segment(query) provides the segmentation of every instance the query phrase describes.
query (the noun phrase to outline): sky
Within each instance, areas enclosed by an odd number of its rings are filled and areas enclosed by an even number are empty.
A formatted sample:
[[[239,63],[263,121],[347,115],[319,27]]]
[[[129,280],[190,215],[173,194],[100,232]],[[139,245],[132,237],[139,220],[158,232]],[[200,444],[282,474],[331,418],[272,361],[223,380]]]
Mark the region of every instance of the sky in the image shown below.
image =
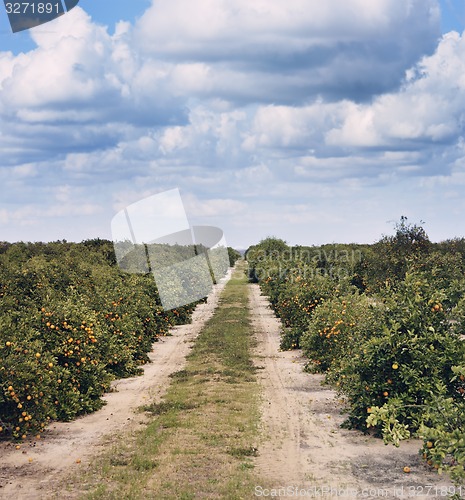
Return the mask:
[[[424,227],[433,242],[465,235],[465,0],[286,0],[82,0],[70,12],[49,23],[13,35],[4,8],[0,5],[0,241],[77,241],[98,237],[111,239],[111,220],[118,211],[147,197],[178,187],[191,225],[210,225],[222,228],[228,245],[243,249],[270,235],[294,244],[309,245],[336,242],[373,243],[392,230],[402,215],[414,224],[424,220]]]

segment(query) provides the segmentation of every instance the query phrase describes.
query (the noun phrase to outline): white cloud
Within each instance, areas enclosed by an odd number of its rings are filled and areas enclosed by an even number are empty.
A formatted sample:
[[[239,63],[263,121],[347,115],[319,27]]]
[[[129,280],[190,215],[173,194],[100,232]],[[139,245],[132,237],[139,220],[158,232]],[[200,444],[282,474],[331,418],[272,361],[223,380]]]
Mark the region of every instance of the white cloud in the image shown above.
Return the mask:
[[[167,61],[175,65],[189,64],[193,66],[182,86],[185,90],[244,102],[265,100],[284,103],[289,101],[300,102],[319,94],[335,99],[345,96],[366,100],[372,94],[397,87],[406,69],[425,53],[433,50],[439,33],[439,8],[436,0],[411,0],[407,2],[392,0],[369,2],[362,0],[329,0],[325,2],[309,2],[305,0],[237,0],[233,2],[226,0],[173,0],[169,2],[155,0],[152,6],[141,18],[135,28],[135,38],[141,51],[150,57]],[[201,84],[201,88],[192,86],[192,79]]]
[[[326,103],[319,100],[313,104],[300,107],[271,105],[259,107],[255,114],[252,126],[248,130],[243,144],[244,150],[251,151],[261,147],[278,148],[289,148],[306,149],[315,147],[323,141],[324,132],[335,123],[339,123],[347,113],[347,107],[356,105],[345,101],[337,103]]]
[[[170,127],[165,130],[162,135],[159,142],[159,148],[162,153],[165,154],[171,153],[172,151],[180,149],[186,147],[188,143],[185,137],[184,131],[183,127],[178,126],[176,127]]]
[[[403,4],[390,0],[368,5],[360,0],[333,0],[322,5],[299,0],[283,3],[277,0],[237,2],[198,0],[187,3],[174,0],[170,3],[155,1],[134,29],[127,23],[119,23],[111,37],[105,27],[94,25],[89,17],[79,6],[57,20],[53,31],[31,31],[38,48],[24,55],[1,54],[0,63],[0,111],[6,119],[23,124],[21,132],[13,130],[14,137],[36,136],[35,143],[43,142],[44,156],[52,143],[97,150],[131,140],[127,127],[110,127],[103,124],[128,122],[140,128],[139,135],[149,135],[145,127],[168,128],[158,134],[160,153],[172,155],[194,144],[201,162],[211,153],[212,140],[221,155],[228,151],[235,162],[239,159],[241,146],[250,153],[256,147],[304,148],[310,139],[321,144],[322,134],[331,121],[340,121],[341,110],[324,103],[309,106],[304,103],[342,83],[337,94],[353,95],[351,67],[356,68],[356,79],[367,96],[386,82],[381,66],[387,68],[390,75],[396,74],[394,85],[398,85],[405,68],[433,45],[437,24],[436,1],[414,0]],[[236,100],[252,103],[297,101],[294,108],[269,104],[260,109],[251,127],[244,115],[235,115],[222,112],[219,119],[210,98],[223,103]],[[351,144],[355,128],[348,117],[346,124],[350,133],[331,131],[328,137]],[[359,143],[364,144],[370,139],[370,119],[368,115],[365,129],[358,127]],[[443,127],[435,127],[429,132],[440,139],[449,131]],[[0,141],[6,146],[14,141],[8,130]],[[337,108],[357,107],[348,101],[338,101]],[[196,102],[193,106],[193,99],[205,99],[204,113]],[[24,139],[24,157],[31,143]],[[363,109],[352,119],[359,124]],[[155,150],[146,143],[141,152]],[[395,71],[390,65],[393,60],[398,67]]]
[[[194,218],[204,218],[213,217],[220,218],[240,214],[245,216],[246,205],[242,202],[232,199],[228,199],[228,194],[226,189],[223,197],[218,199],[201,200],[192,194],[184,196],[183,198],[186,209],[189,215]]]
[[[108,56],[109,38],[105,30],[92,24],[88,15],[78,7],[72,14],[60,18],[59,31],[32,31],[32,37],[39,47],[26,55],[17,57],[9,74],[1,73],[2,87],[2,100],[7,102],[11,110],[25,107],[42,107],[60,103],[89,101],[104,90],[109,91],[102,74],[102,63]]]
[[[456,141],[464,133],[465,115],[465,37],[455,33],[450,33],[441,40],[435,53],[431,56],[423,58],[415,68],[409,72],[407,81],[399,92],[379,96],[370,105],[354,104],[350,107],[342,125],[327,132],[327,143],[331,145],[394,147],[423,147],[424,143],[432,144],[444,142],[450,144]]]

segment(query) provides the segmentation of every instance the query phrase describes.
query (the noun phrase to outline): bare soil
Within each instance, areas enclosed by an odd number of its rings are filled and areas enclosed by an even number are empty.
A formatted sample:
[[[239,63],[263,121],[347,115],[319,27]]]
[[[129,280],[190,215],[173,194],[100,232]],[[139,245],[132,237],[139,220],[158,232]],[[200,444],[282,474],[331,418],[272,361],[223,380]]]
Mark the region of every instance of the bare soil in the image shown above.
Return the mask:
[[[305,360],[298,351],[279,351],[281,324],[272,311],[266,298],[261,295],[258,285],[251,285],[250,297],[254,328],[258,339],[255,362],[261,368],[258,372],[263,389],[262,416],[262,438],[256,463],[257,473],[282,496],[297,496],[292,488],[298,488],[303,496],[318,498],[446,498],[445,489],[452,486],[445,477],[439,475],[425,464],[418,453],[421,443],[417,440],[403,441],[399,448],[384,445],[381,440],[354,430],[344,430],[340,426],[347,416],[343,413],[343,407],[335,392],[323,384],[323,375],[304,373]],[[257,493],[264,492],[264,486],[257,485]],[[411,467],[410,474],[403,471],[405,466]]]

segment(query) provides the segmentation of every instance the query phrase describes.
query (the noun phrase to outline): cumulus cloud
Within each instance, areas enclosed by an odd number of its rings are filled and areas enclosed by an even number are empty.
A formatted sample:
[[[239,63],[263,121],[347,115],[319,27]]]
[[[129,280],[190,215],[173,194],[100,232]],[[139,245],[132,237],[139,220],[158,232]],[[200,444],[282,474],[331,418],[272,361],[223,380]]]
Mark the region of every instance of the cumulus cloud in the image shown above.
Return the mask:
[[[443,37],[433,55],[422,59],[418,64],[409,71],[403,88],[398,93],[391,93],[377,97],[372,104],[366,105],[352,103],[347,109],[347,114],[340,126],[328,131],[326,138],[328,144],[360,147],[409,148],[413,149],[430,145],[435,146],[439,144],[451,145],[463,135],[465,112],[465,36],[452,32]]]
[[[114,34],[110,36],[106,28],[93,23],[88,15],[78,6],[68,14],[54,21],[55,29],[50,31],[32,30],[31,35],[38,47],[27,53],[14,56],[10,53],[0,53],[0,113],[4,121],[14,128],[23,130],[6,130],[2,138],[5,147],[19,137],[34,136],[37,141],[44,141],[43,149],[48,150],[46,144],[53,137],[56,144],[67,144],[68,148],[78,147],[82,140],[90,148],[99,148],[114,144],[125,136],[116,124],[123,123],[144,127],[186,122],[185,102],[170,93],[165,65],[141,60],[131,46],[131,26],[127,23],[118,24]],[[22,145],[26,151],[30,146],[26,139]],[[117,134],[109,137],[107,132],[110,128]]]
[[[276,143],[278,133],[282,147],[299,147],[313,134],[316,142],[327,125],[317,115],[320,108],[306,105],[320,95],[327,99],[358,99],[353,90],[367,98],[384,89],[398,86],[406,69],[423,54],[432,49],[438,26],[438,12],[435,0],[414,0],[405,3],[389,0],[367,4],[361,0],[334,0],[321,4],[298,0],[283,3],[277,0],[238,1],[233,4],[225,1],[196,0],[188,3],[175,0],[171,2],[155,1],[134,27],[124,21],[118,24],[112,36],[107,29],[92,22],[90,16],[78,7],[55,21],[55,30],[30,32],[38,48],[25,54],[0,53],[0,115],[11,125],[0,138],[3,150],[18,151],[17,156],[11,155],[7,162],[40,160],[51,154],[63,155],[65,150],[77,153],[112,148],[137,136],[147,138],[138,144],[138,153],[172,155],[193,146],[200,161],[208,161],[212,139],[219,153],[228,151],[229,163],[240,159],[241,141],[246,151]],[[251,106],[262,105],[250,127],[244,114],[218,112],[214,105],[237,102]],[[296,110],[290,111],[284,106],[290,102],[295,102]]]
[[[155,0],[150,8],[141,18],[135,28],[135,37],[142,51],[149,56],[166,60],[173,64],[186,64],[195,65],[198,81],[202,83],[200,93],[244,102],[269,101],[284,103],[297,102],[320,95],[330,99],[345,97],[358,100],[367,100],[371,96],[397,87],[405,70],[417,61],[420,56],[433,50],[439,33],[439,10],[436,0],[413,0],[406,2],[391,0],[368,2],[361,0],[331,0],[324,2],[265,0],[195,0],[188,2],[177,0],[166,2]]]
[[[432,55],[424,57],[407,71],[401,89],[374,97],[370,103],[359,103],[346,99],[334,103],[320,100],[301,106],[268,105],[259,107],[241,145],[246,151],[281,151],[282,156],[298,158],[294,172],[301,176],[322,176],[327,169],[326,178],[334,178],[338,175],[360,175],[385,176],[386,170],[399,175],[426,175],[449,172],[463,156],[462,144],[465,131],[465,36],[452,32],[443,37]],[[342,168],[343,164],[352,167]]]

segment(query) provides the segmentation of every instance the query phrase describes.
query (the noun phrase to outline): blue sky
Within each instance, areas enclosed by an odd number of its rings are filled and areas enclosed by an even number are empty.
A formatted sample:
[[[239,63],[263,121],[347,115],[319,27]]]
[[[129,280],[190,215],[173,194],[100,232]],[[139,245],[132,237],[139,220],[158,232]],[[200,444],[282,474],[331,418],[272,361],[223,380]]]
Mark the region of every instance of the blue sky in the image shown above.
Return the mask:
[[[441,25],[443,32],[448,32],[454,30],[459,32],[463,32],[465,25],[465,2],[462,0],[441,0]]]
[[[0,10],[0,240],[23,241],[109,237],[112,216],[127,205],[159,192],[179,187],[191,223],[222,227],[229,245],[246,247],[271,234],[295,244],[317,244],[325,242],[371,242],[392,231],[393,223],[405,214],[412,222],[425,221],[425,229],[434,241],[465,235],[465,2],[456,0],[378,0],[329,0],[323,3],[306,0],[152,0],[81,0],[80,5],[59,19],[25,32],[12,34],[4,11]]]

